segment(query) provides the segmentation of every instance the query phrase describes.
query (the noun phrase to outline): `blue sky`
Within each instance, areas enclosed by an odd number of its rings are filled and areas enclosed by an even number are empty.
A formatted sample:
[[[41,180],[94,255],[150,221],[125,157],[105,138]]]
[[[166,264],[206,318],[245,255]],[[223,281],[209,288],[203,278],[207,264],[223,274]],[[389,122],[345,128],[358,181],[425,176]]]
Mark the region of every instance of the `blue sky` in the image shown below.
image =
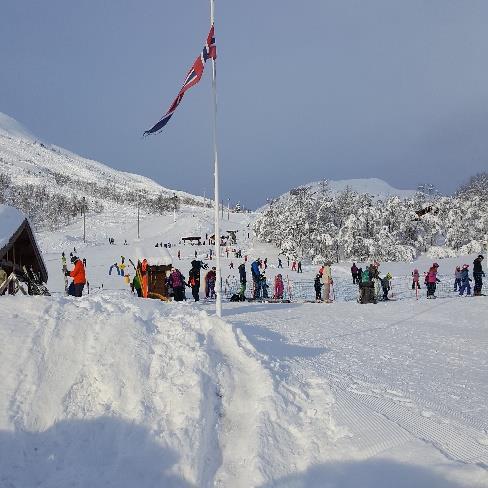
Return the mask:
[[[216,34],[218,54],[218,131],[223,197],[254,207],[296,185],[325,178],[379,177],[400,188],[411,188],[425,181],[435,183],[443,192],[451,192],[470,175],[488,168],[488,38],[486,1],[420,0],[338,0],[221,2],[216,0]],[[0,20],[0,110],[17,119],[43,139],[119,169],[147,175],[165,186],[209,196],[213,190],[211,70],[207,70],[200,84],[191,89],[162,134],[143,139],[140,135],[162,116],[179,90],[185,74],[200,51],[209,28],[209,5],[208,1],[64,0],[3,2]]]

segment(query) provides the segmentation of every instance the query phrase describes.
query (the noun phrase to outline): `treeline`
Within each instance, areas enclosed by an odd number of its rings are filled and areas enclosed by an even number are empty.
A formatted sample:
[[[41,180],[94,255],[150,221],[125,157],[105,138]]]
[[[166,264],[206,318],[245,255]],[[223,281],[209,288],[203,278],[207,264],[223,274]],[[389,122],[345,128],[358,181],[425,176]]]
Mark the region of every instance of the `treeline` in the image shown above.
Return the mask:
[[[204,205],[200,202],[192,199],[175,196],[170,196],[166,193],[147,195],[143,191],[126,189],[116,185],[102,185],[73,178],[64,174],[51,172],[50,176],[54,179],[58,187],[72,189],[71,196],[66,195],[45,184],[20,183],[14,183],[11,177],[5,173],[0,173],[0,203],[16,207],[29,217],[35,228],[47,228],[53,230],[70,223],[73,219],[82,215],[83,205],[87,212],[96,213],[102,212],[105,205],[113,203],[135,207],[140,206],[145,213],[160,214],[178,209],[181,204]]]
[[[257,237],[278,246],[282,253],[291,257],[306,258],[318,261],[329,259],[336,261],[347,260],[367,261],[373,259],[396,261],[412,260],[420,253],[428,251],[442,255],[466,254],[480,251],[487,244],[488,222],[487,190],[488,174],[483,173],[475,176],[452,197],[429,195],[419,192],[412,198],[403,200],[397,197],[384,200],[376,200],[371,196],[355,192],[349,189],[337,194],[331,192],[326,182],[321,185],[318,192],[306,187],[293,190],[286,196],[272,202],[255,223],[254,230]],[[416,212],[426,212],[421,216]]]

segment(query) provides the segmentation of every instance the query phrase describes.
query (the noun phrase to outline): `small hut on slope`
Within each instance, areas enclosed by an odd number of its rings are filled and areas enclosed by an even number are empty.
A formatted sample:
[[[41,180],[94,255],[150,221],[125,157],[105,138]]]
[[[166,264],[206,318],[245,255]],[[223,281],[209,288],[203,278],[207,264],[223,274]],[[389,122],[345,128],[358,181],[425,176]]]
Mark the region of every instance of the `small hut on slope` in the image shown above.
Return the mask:
[[[142,293],[144,298],[152,298],[164,300],[169,300],[169,291],[166,283],[166,279],[169,275],[172,265],[172,258],[166,248],[149,248],[145,249],[140,247],[136,248],[137,264],[137,273],[141,282],[142,288]]]
[[[35,273],[44,284],[48,279],[48,273],[28,219],[18,209],[4,205],[0,205],[0,267],[8,277],[12,272],[21,277],[24,273],[24,268]]]

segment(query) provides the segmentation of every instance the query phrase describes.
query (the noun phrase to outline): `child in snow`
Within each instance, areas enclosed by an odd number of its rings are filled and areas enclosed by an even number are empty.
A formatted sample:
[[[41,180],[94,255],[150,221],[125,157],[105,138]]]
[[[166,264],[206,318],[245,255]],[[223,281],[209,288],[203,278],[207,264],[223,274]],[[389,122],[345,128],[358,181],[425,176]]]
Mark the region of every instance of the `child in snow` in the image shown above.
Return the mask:
[[[389,272],[384,278],[380,279],[383,293],[383,300],[385,301],[389,300],[388,295],[388,293],[391,288],[390,281],[391,283],[392,276]]]
[[[277,299],[283,299],[284,287],[284,285],[281,274],[279,274],[275,277],[274,290],[274,298]]]
[[[454,291],[457,291],[461,289],[461,276],[462,272],[460,266],[457,266],[455,270],[455,276],[454,287]]]
[[[321,275],[322,274],[318,273],[315,278],[314,282],[314,286],[316,297],[315,296],[316,301],[322,301],[321,288],[323,285],[321,282]]]
[[[426,276],[427,290],[427,298],[434,299],[436,298],[435,293],[436,287],[436,283],[441,281],[437,278],[438,267],[440,266],[436,263],[433,263],[433,264]]]
[[[412,273],[412,290],[420,289],[419,280],[419,273],[418,269],[414,269],[414,270]]]
[[[471,295],[471,288],[470,283],[471,279],[469,277],[469,265],[465,264],[464,264],[460,273],[461,277],[460,279],[461,283],[460,287],[459,288],[459,294],[461,297],[464,293],[465,288],[467,290],[466,295]]]
[[[206,278],[206,297],[209,298],[215,298],[215,294],[216,272],[216,267],[212,267],[212,269],[207,273]]]

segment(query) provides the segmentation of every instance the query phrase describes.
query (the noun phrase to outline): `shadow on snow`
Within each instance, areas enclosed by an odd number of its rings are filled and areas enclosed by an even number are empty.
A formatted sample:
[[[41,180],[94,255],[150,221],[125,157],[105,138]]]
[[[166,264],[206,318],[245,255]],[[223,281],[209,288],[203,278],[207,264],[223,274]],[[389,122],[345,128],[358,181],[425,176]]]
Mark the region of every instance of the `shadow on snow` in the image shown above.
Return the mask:
[[[8,488],[19,487],[25,488],[36,487],[63,488],[69,486],[99,488],[97,487],[137,488],[178,487],[189,488],[191,485],[177,475],[170,473],[170,469],[178,460],[177,453],[157,443],[147,429],[133,423],[110,417],[102,417],[91,420],[62,420],[44,432],[8,431],[0,431],[0,486]]]

